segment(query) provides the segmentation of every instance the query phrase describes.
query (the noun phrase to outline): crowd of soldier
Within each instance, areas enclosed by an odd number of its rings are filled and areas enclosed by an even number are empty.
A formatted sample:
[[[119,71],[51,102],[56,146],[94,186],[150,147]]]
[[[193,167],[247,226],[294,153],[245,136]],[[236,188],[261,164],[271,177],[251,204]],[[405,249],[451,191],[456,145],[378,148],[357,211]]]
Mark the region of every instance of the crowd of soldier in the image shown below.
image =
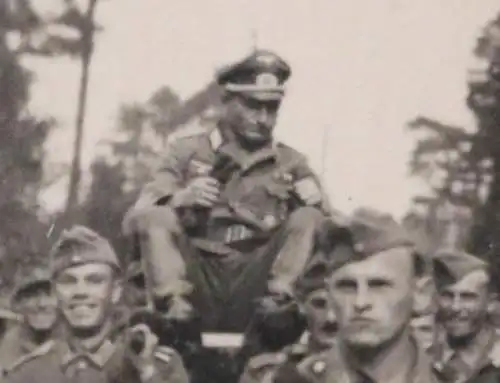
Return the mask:
[[[286,62],[272,52],[256,51],[248,58],[219,72],[216,78],[223,89],[224,117],[213,130],[187,131],[170,146],[163,165],[154,180],[145,186],[136,204],[125,216],[123,232],[133,238],[138,257],[125,269],[108,241],[88,228],[77,226],[63,232],[50,253],[50,268],[26,281],[11,295],[12,310],[16,313],[0,344],[0,364],[5,382],[206,382],[210,381],[273,382],[495,382],[500,380],[500,338],[488,314],[495,296],[488,265],[475,256],[458,251],[441,251],[436,254],[421,254],[410,236],[391,216],[369,209],[360,209],[347,219],[340,219],[330,207],[318,179],[302,154],[274,140],[273,132],[287,79],[292,71]],[[232,380],[208,375],[196,366],[214,355],[198,350],[201,330],[246,332],[240,359],[226,357],[228,363],[242,364],[233,368]],[[433,289],[428,304],[420,305],[424,287],[431,282]],[[216,356],[213,365],[224,361]]]

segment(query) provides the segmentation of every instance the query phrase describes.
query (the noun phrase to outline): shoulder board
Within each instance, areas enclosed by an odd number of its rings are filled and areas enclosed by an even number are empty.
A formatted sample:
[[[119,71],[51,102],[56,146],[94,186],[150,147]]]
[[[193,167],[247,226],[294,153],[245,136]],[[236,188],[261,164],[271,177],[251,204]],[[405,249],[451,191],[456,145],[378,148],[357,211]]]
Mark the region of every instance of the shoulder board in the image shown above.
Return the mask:
[[[21,357],[11,366],[6,369],[8,374],[24,365],[28,362],[37,358],[43,356],[47,354],[52,350],[55,343],[52,340],[45,343],[31,352]]]
[[[279,365],[286,362],[286,355],[281,352],[276,353],[267,353],[258,355],[251,358],[248,364],[248,368],[255,370],[273,366]]]
[[[297,160],[304,161],[306,160],[306,156],[300,152],[293,148],[287,145],[280,142],[276,142],[276,147],[281,156],[285,159],[292,160]]]
[[[154,356],[159,360],[165,363],[170,363],[172,359],[172,358],[175,354],[174,350],[166,346],[158,346],[155,351]]]
[[[198,125],[194,124],[189,126],[179,128],[169,135],[167,139],[167,144],[170,144],[180,139],[203,135],[208,134],[209,130],[205,127]]]
[[[285,350],[289,355],[297,356],[301,356],[306,355],[309,351],[307,344],[300,343],[296,343],[287,347]]]
[[[319,376],[324,374],[326,370],[327,365],[326,361],[326,357],[327,353],[325,352],[320,352],[308,356],[301,361],[297,366],[297,370],[302,373],[306,375]]]

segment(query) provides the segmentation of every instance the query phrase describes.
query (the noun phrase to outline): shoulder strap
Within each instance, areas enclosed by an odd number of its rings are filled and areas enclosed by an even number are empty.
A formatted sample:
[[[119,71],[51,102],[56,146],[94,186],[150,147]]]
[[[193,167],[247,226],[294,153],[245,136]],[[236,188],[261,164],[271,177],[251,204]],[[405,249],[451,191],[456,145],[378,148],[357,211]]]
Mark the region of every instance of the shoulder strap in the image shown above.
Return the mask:
[[[6,373],[10,373],[15,370],[19,369],[20,367],[24,365],[28,362],[32,360],[45,355],[49,353],[54,347],[54,341],[50,340],[41,345],[31,352],[21,357],[9,367],[6,368]]]

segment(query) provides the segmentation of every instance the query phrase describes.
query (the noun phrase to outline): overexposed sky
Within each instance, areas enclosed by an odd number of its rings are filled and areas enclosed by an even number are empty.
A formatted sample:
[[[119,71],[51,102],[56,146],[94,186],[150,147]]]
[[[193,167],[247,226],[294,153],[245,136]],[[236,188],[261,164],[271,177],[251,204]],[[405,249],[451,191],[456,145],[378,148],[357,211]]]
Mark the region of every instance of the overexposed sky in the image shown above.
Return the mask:
[[[259,47],[274,50],[290,62],[293,73],[288,85],[288,94],[281,112],[277,134],[281,140],[308,154],[313,167],[322,173],[334,206],[347,212],[357,205],[370,205],[401,216],[407,210],[411,197],[420,190],[419,182],[408,177],[407,163],[414,138],[404,130],[405,123],[420,114],[471,128],[475,122],[465,106],[466,86],[466,70],[472,62],[472,49],[482,26],[500,11],[499,0],[209,0],[102,0],[96,16],[104,29],[97,41],[95,58],[92,67],[86,128],[84,162],[87,167],[96,153],[96,142],[112,134],[118,108],[122,102],[145,101],[160,85],[170,85],[183,98],[187,98],[210,81],[215,69],[248,53],[252,47],[252,30],[256,34]],[[60,59],[30,63],[37,75],[32,104],[34,111],[57,117],[61,126],[49,148],[54,160],[70,160],[79,69],[75,62]],[[52,205],[64,200],[64,186],[53,189],[46,200]],[[328,133],[326,167],[322,170],[321,163],[325,129]],[[46,6],[55,0],[36,0]]]

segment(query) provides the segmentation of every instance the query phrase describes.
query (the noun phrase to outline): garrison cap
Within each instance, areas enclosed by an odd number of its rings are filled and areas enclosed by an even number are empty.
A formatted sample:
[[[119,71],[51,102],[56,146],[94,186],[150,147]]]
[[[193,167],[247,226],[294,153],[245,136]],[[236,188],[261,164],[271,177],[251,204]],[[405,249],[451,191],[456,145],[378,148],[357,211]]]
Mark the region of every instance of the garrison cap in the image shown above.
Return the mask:
[[[50,289],[51,285],[51,276],[49,270],[46,268],[37,267],[32,269],[27,276],[28,277],[22,278],[20,282],[15,288],[11,296],[11,302],[15,303],[27,296],[35,293],[39,291],[44,290]]]
[[[343,242],[336,244],[332,254],[330,256],[330,262],[333,269],[337,269],[343,265],[355,261],[360,261],[372,255],[394,248],[402,247],[415,248],[415,244],[410,235],[402,225],[396,222],[391,215],[382,213],[376,210],[368,208],[360,208],[354,212],[347,226],[347,231],[348,235],[344,237]]]
[[[478,257],[463,251],[451,249],[444,249],[436,252],[433,262],[434,276],[436,284],[441,287],[445,285],[457,283],[467,275],[475,271],[482,270],[489,276],[489,268],[488,263]]]
[[[118,258],[109,241],[92,230],[84,226],[76,225],[69,229],[63,231],[57,242],[53,247],[50,253],[52,274],[56,274],[66,268],[78,265],[90,263],[103,263],[108,264],[117,270],[121,270],[120,264]]]
[[[255,50],[252,54],[241,61],[226,67],[219,71],[216,75],[216,80],[227,92],[234,93],[239,93],[260,100],[280,100],[284,94],[284,85],[291,74],[291,69],[287,62],[275,53],[265,50]]]
[[[144,286],[144,278],[145,278],[143,269],[140,261],[132,261],[127,268],[126,275],[126,279],[128,282],[132,282],[135,284]]]
[[[325,283],[327,275],[328,277],[329,266],[325,259],[313,259],[302,274],[298,279],[295,284],[295,292],[298,297],[302,299],[314,291],[325,288],[326,284]]]

